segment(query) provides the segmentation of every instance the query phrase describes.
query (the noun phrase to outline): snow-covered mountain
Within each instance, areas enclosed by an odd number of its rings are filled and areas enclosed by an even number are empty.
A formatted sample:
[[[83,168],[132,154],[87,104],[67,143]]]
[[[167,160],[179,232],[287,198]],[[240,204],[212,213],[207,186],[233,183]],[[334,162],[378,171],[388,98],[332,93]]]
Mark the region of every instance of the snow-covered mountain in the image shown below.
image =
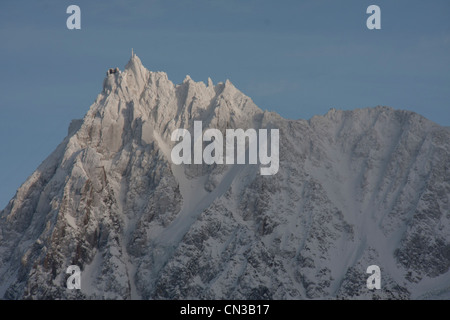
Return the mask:
[[[299,299],[322,298],[372,299],[381,298],[450,298],[450,131],[414,113],[381,107],[345,111],[331,110],[325,115],[306,120],[287,120],[274,113],[261,110],[231,83],[194,82],[188,75],[180,85],[174,85],[163,72],[149,72],[134,54],[123,71],[107,74],[102,91],[83,119],[71,122],[67,137],[24,183],[0,215],[0,298],[9,299],[35,298],[178,299]],[[227,128],[278,128],[280,133],[279,172],[271,176],[259,175],[259,165],[176,165],[171,162],[171,133],[178,128],[192,129],[194,120],[203,120],[203,129],[216,128],[223,132]],[[369,290],[366,286],[368,265],[378,265],[381,269],[381,290]],[[81,290],[66,289],[68,265],[78,265],[81,269]]]

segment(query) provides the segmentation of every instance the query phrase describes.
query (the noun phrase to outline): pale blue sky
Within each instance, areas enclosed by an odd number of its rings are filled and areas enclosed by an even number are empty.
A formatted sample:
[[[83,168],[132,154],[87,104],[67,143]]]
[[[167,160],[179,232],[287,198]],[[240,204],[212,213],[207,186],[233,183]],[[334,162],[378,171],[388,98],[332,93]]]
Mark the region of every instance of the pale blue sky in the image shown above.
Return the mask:
[[[173,82],[180,83],[187,73],[196,81],[205,81],[210,76],[215,83],[229,79],[263,109],[275,111],[288,118],[309,118],[316,114],[323,114],[331,107],[346,109],[382,105],[415,111],[442,125],[450,126],[450,0],[419,0],[314,0],[300,1],[239,0],[77,1],[23,1],[1,0],[0,5],[0,58],[2,69],[0,79],[0,208],[4,207],[17,189],[64,137],[71,119],[83,116],[100,91],[106,68],[118,66],[121,70],[128,60],[132,46],[145,66],[152,71],[165,71]],[[366,28],[366,8],[372,4],[380,5],[382,13],[382,30],[370,31]],[[74,3],[81,7],[81,30],[67,30],[66,25],[66,7]]]

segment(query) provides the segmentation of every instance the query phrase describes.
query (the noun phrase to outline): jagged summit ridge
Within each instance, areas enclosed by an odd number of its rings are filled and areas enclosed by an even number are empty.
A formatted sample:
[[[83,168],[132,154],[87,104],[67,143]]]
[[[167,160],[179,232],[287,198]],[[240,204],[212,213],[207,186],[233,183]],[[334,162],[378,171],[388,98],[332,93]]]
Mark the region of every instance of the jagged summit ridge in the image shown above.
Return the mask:
[[[325,115],[306,120],[287,120],[274,113],[263,111],[228,81],[224,83],[196,82],[188,77],[180,84],[174,85],[165,73],[148,71],[135,54],[123,70],[106,76],[103,89],[83,119],[72,123],[67,137],[25,182],[0,215],[0,297],[7,299],[33,298],[202,299],[413,298],[448,298],[450,285],[450,209],[449,205],[450,183],[450,132],[414,113],[383,107],[360,109],[352,111],[331,110]],[[173,165],[170,160],[171,134],[177,127],[191,130],[194,120],[201,120],[204,128],[280,128],[280,170],[275,176],[260,176],[256,165]],[[365,287],[367,265],[378,264],[382,271],[383,290],[371,291]],[[82,290],[66,290],[66,267],[74,263],[82,270]]]

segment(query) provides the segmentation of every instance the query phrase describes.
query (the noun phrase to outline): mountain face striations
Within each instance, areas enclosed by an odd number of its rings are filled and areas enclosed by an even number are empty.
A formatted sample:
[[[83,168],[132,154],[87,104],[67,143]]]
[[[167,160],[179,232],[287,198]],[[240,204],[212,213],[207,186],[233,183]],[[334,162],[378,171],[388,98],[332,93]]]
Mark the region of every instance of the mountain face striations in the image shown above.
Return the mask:
[[[331,110],[325,115],[306,120],[287,120],[272,112],[263,111],[228,81],[219,84],[195,82],[188,76],[180,85],[174,85],[163,72],[153,72],[146,70],[134,54],[123,71],[108,73],[101,92],[83,119],[71,122],[67,137],[24,183],[0,215],[0,298],[7,299],[346,299],[403,299],[450,298],[450,131],[414,113],[381,107],[345,111]],[[274,175],[260,175],[260,164],[202,164],[176,165],[171,162],[172,132],[180,127],[192,130],[194,121],[202,121],[203,129],[215,128],[223,132],[228,128],[279,128],[279,171]],[[68,290],[66,268],[75,264],[81,268],[81,290]],[[368,290],[366,268],[377,264],[381,270],[381,290]]]

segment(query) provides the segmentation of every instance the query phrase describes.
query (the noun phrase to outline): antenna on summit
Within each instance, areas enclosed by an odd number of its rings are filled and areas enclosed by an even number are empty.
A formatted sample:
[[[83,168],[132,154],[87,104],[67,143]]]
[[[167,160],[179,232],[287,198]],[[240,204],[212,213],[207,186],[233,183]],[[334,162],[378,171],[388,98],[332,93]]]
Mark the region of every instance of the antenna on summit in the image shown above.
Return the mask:
[[[132,47],[132,53],[131,57],[133,58],[134,56],[134,52]]]

